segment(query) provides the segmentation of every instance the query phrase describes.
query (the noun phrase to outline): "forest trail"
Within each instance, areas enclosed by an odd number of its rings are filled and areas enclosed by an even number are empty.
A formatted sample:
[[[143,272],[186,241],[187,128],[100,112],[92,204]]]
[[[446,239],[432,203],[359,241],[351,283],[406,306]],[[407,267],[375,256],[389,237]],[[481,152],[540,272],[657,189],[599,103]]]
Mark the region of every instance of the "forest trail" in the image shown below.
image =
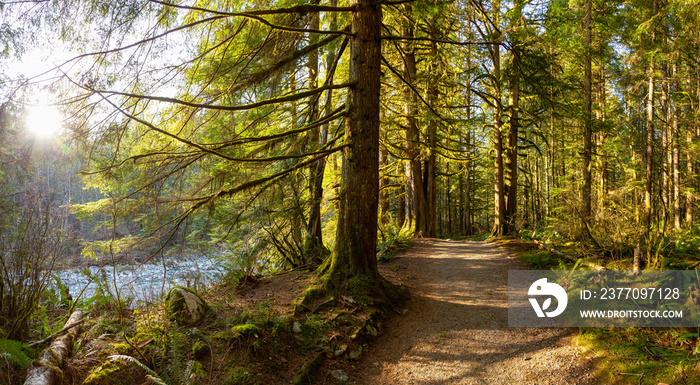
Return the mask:
[[[406,253],[398,256],[392,264],[403,282],[410,287],[412,296],[405,315],[394,317],[384,329],[384,333],[375,341],[350,373],[349,383],[374,385],[387,384],[588,384],[596,383],[578,349],[571,344],[571,330],[550,328],[508,328],[507,323],[507,270],[526,268],[517,258],[507,254],[496,245],[484,242],[469,242],[442,240],[423,240]]]

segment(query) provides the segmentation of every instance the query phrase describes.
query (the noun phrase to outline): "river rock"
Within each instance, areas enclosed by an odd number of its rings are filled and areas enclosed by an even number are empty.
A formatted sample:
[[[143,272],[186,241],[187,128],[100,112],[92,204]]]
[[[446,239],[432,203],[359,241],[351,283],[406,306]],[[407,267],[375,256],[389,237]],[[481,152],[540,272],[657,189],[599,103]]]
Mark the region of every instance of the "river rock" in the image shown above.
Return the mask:
[[[193,290],[185,287],[175,286],[167,294],[165,298],[165,307],[167,316],[170,320],[175,322],[179,325],[184,326],[192,325],[200,323],[204,318],[209,308],[205,301]]]

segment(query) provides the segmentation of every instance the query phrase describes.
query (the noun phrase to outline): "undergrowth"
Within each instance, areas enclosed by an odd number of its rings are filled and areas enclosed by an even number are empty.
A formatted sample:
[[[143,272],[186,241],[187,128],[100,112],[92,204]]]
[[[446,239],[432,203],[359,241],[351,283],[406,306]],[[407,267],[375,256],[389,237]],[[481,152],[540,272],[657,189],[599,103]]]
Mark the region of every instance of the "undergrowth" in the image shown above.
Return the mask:
[[[575,342],[591,360],[591,365],[598,380],[602,383],[613,385],[650,383],[700,384],[700,328],[645,328],[625,327],[623,328],[580,328]],[[582,252],[583,246],[575,242],[568,242],[554,234],[529,232],[520,234],[520,239],[514,242],[520,244],[507,246],[516,256],[534,269],[555,270],[580,268],[545,250],[538,249],[530,241],[548,235],[558,240],[557,248],[577,257],[590,257],[591,252]],[[664,237],[657,240],[658,264],[656,268],[681,270],[699,266],[696,254],[691,254],[700,244],[700,236],[677,233],[675,240],[670,237]],[[604,263],[608,269],[629,269],[631,265],[631,258],[599,257],[597,263]]]
[[[399,230],[389,227],[382,232],[382,241],[377,246],[377,257],[379,261],[383,261],[385,262],[390,261],[398,254],[407,250],[412,245],[412,232]]]
[[[693,329],[614,328],[584,328],[580,332],[575,341],[591,359],[596,377],[602,383],[613,385],[644,383],[655,384],[660,383],[693,384],[700,383],[698,331]]]

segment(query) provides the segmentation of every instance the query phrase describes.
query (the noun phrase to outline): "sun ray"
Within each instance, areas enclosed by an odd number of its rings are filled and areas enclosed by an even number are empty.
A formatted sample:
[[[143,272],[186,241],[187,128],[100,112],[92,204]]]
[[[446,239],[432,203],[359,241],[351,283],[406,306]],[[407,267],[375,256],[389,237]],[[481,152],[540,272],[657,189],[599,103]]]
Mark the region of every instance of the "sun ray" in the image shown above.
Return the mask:
[[[58,110],[54,107],[49,105],[36,105],[28,108],[28,112],[25,120],[27,127],[31,132],[40,137],[50,137],[56,135],[60,130],[62,126],[62,117]]]

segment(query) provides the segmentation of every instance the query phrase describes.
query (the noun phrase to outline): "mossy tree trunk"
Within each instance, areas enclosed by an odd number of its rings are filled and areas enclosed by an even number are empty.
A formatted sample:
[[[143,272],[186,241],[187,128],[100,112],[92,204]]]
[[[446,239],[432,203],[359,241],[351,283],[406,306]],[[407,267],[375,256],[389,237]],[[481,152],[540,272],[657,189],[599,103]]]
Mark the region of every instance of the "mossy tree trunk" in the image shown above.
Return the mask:
[[[356,9],[352,15],[352,27],[353,37],[351,42],[350,77],[355,84],[350,88],[348,97],[349,111],[345,129],[346,142],[349,146],[344,149],[341,188],[339,196],[340,206],[334,251],[324,272],[325,290],[335,292],[349,288],[351,292],[359,289],[366,294],[382,296],[387,293],[377,288],[386,287],[377,270],[376,248],[377,236],[377,218],[379,194],[379,151],[380,63],[381,53],[380,38],[382,13],[378,0],[354,0]]]

